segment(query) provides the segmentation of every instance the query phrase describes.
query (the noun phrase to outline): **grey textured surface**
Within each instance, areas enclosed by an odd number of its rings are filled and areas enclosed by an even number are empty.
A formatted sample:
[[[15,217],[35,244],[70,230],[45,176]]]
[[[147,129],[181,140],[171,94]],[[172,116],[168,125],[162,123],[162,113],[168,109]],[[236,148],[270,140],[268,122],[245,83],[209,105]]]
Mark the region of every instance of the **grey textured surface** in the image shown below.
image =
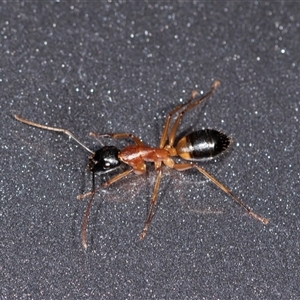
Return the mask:
[[[0,248],[0,299],[299,299],[300,231],[299,115],[300,8],[298,2],[135,2],[131,1],[87,2],[27,2],[10,3],[3,1],[0,5],[0,84],[1,114],[0,149],[1,153]],[[204,127],[221,129],[235,140],[231,151],[220,159],[202,165],[224,183],[257,212],[271,220],[269,225],[265,226],[247,216],[241,208],[195,171],[180,173],[167,170],[160,191],[158,209],[145,241],[138,240],[146,215],[155,174],[151,166],[146,176],[134,176],[98,193],[89,223],[89,249],[84,251],[80,243],[80,227],[86,201],[76,201],[76,195],[89,189],[91,178],[86,169],[87,153],[65,136],[25,126],[12,118],[14,112],[40,123],[67,128],[91,148],[100,144],[88,136],[88,132],[132,132],[151,145],[157,145],[165,115],[194,89],[207,92],[215,78],[223,83],[210,100],[201,108],[190,113],[183,121],[180,131]],[[98,184],[108,176],[97,176]],[[114,143],[121,147],[125,142]]]

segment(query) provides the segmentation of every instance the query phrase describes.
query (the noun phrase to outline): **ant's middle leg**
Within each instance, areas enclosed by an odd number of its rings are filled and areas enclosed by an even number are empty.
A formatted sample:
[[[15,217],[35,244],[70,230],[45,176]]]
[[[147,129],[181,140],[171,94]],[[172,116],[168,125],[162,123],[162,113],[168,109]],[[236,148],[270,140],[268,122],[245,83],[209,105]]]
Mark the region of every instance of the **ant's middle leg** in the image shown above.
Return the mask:
[[[185,109],[182,110],[177,117],[170,131],[169,140],[169,146],[172,147],[174,143],[176,135],[177,130],[180,123],[184,114],[195,107],[201,103],[206,99],[211,96],[214,91],[220,84],[221,83],[217,80],[215,80],[209,92],[203,96],[198,100],[194,102],[190,102]],[[191,97],[196,97],[196,93]]]
[[[150,206],[147,218],[144,224],[144,227],[139,237],[142,241],[146,235],[152,219],[154,215],[156,206],[156,201],[158,193],[160,183],[162,175],[162,170],[161,165],[158,169],[158,174],[156,179],[152,196],[150,204]]]
[[[256,219],[264,224],[268,224],[269,220],[263,217],[262,217],[255,213],[248,207],[236,196],[230,190],[204,169],[194,164],[190,163],[185,163],[183,164],[176,164],[172,167],[178,171],[182,171],[190,169],[195,168],[213,183],[220,189],[223,191],[239,204],[250,216]]]
[[[169,129],[170,123],[172,116],[185,106],[190,104],[192,100],[193,100],[197,93],[193,91],[190,99],[186,102],[175,107],[168,115],[165,121],[163,128],[162,136],[161,136],[159,148],[163,148],[165,145],[167,138],[168,131]]]
[[[145,146],[145,144],[137,137],[132,134],[128,133],[120,133],[102,134],[97,134],[93,132],[90,132],[89,135],[95,138],[106,138],[123,139],[128,138],[132,139],[135,143],[136,145],[141,146]]]

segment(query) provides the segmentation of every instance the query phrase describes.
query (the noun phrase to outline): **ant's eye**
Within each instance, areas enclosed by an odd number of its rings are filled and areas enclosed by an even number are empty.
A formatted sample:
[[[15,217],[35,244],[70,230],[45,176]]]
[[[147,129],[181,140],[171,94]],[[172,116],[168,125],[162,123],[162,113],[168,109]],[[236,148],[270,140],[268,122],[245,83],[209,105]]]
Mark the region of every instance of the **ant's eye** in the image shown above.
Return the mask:
[[[90,170],[94,172],[103,172],[105,173],[109,171],[114,169],[120,165],[120,160],[119,162],[118,155],[119,151],[116,147],[112,146],[104,146],[95,152],[94,156],[91,158],[92,162],[90,165]]]

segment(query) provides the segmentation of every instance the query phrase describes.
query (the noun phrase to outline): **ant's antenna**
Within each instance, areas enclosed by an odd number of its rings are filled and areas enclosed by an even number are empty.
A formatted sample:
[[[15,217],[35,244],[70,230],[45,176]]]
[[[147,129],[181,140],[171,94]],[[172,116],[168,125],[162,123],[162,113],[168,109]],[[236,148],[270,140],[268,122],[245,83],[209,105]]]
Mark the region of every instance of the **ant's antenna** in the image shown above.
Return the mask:
[[[94,154],[94,152],[87,147],[82,143],[69,131],[65,129],[61,128],[52,127],[36,123],[29,120],[27,120],[15,114],[14,117],[19,121],[28,125],[39,128],[47,130],[52,131],[63,133],[64,133],[70,137],[74,140],[85,149],[92,154]]]

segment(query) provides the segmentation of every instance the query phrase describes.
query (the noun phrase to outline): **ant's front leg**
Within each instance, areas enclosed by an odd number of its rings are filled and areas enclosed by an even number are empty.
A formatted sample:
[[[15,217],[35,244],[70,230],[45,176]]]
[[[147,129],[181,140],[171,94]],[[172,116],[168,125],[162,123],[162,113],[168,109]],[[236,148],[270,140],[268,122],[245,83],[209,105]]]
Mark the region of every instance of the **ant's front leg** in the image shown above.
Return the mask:
[[[133,169],[131,169],[117,175],[106,182],[98,188],[96,190],[95,188],[90,192],[80,195],[77,196],[77,199],[82,199],[88,196],[92,196],[88,203],[86,207],[82,223],[81,232],[81,234],[82,244],[85,249],[87,249],[87,230],[88,220],[92,203],[94,200],[95,192],[101,188],[104,188],[108,186],[125,177],[133,171]],[[94,179],[93,177],[93,181],[94,183]],[[94,177],[94,172],[93,175]]]
[[[117,181],[124,177],[125,177],[129,174],[134,171],[133,169],[129,169],[117,175],[106,182],[99,187],[95,189],[92,191],[82,194],[78,195],[77,198],[79,200],[80,200],[87,197],[92,195],[93,194],[97,191],[103,188],[105,188]]]
[[[120,133],[102,134],[97,134],[91,131],[89,135],[95,138],[106,138],[123,139],[129,138],[132,139],[135,143],[136,145],[141,146],[145,146],[145,145],[139,138],[132,134],[128,133]]]

